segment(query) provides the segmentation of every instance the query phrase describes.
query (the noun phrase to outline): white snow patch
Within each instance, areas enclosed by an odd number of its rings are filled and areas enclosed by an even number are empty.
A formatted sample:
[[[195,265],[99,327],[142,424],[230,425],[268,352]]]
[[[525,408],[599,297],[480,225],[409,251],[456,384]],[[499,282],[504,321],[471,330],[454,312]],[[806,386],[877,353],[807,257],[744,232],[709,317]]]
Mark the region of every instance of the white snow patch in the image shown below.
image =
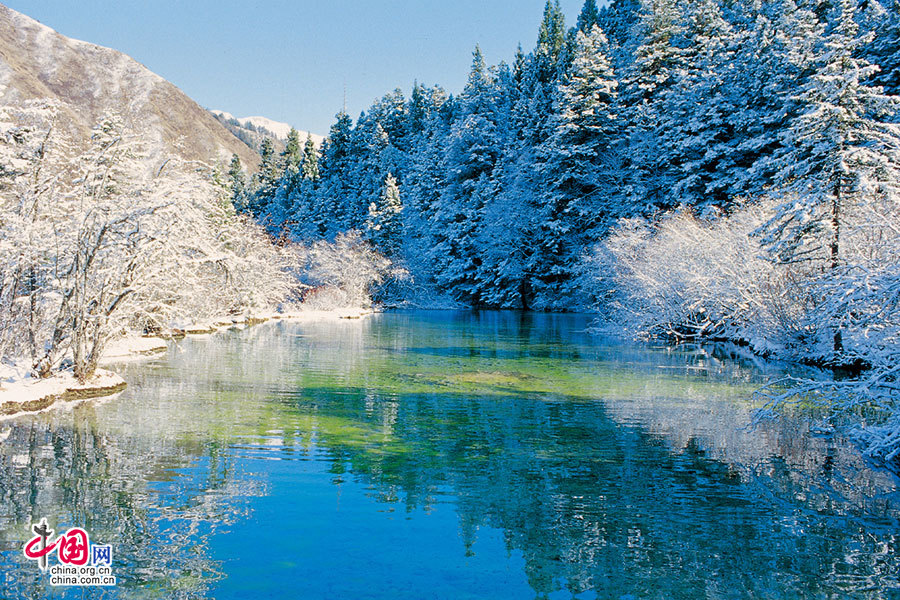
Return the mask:
[[[210,109],[209,112],[217,116],[219,116],[226,120],[232,120],[232,119],[240,121],[230,113],[228,112],[215,109]]]
[[[38,379],[27,376],[11,382],[7,380],[0,391],[0,404],[5,404],[10,402],[21,403],[43,399],[49,396],[58,395],[74,391],[110,388],[124,384],[124,380],[117,374],[99,368],[92,378],[84,383],[80,383],[74,376],[71,371],[66,371],[45,379]],[[0,415],[0,420],[11,418],[26,413],[18,413],[11,415]],[[50,409],[59,403],[53,403],[39,412]]]
[[[14,362],[4,359],[0,364],[0,391],[6,388],[8,384],[11,384],[31,378],[30,367],[26,365],[25,361]]]
[[[276,121],[260,116],[251,116],[238,119],[243,125],[251,124],[257,127],[263,128],[271,132],[281,139],[286,140],[292,127],[292,126],[286,123]]]
[[[286,140],[290,131],[293,127],[289,124],[272,120],[266,117],[259,116],[241,117],[236,117],[228,112],[220,110],[210,110],[211,113],[219,116],[227,120],[233,119],[245,127],[249,125],[265,129],[273,134],[282,141]],[[312,133],[302,130],[298,130],[301,141],[305,141],[307,135],[311,136],[316,146],[319,147],[324,140],[324,136]]]

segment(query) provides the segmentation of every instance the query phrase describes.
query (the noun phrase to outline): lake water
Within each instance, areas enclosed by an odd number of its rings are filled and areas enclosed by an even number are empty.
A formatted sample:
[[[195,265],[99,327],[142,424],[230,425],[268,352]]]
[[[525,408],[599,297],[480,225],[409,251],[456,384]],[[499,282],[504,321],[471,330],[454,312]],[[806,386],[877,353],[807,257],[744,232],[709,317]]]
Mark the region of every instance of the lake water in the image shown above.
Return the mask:
[[[593,598],[612,599],[787,598],[900,598],[900,494],[895,476],[869,467],[843,439],[811,435],[802,416],[750,427],[752,391],[779,370],[688,347],[670,348],[616,342],[587,335],[588,316],[484,312],[400,312],[335,323],[274,323],[184,341],[162,358],[115,367],[130,382],[127,391],[115,398],[0,423],[0,592],[1,598],[303,598],[320,599]],[[55,531],[84,526],[94,543],[112,545],[116,588],[56,588],[22,552],[32,525],[44,516]]]

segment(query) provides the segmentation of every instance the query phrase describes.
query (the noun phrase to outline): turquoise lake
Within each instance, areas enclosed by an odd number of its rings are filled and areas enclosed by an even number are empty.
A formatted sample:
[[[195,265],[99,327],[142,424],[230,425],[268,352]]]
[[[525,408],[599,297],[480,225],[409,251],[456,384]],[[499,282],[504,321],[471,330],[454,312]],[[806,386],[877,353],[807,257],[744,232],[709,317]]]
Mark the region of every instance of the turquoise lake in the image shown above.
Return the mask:
[[[114,366],[130,384],[122,395],[0,423],[0,598],[433,599],[599,598],[604,599],[900,599],[900,481],[891,473],[871,467],[843,437],[817,435],[802,414],[753,425],[753,391],[788,368],[729,356],[725,350],[630,343],[589,335],[590,316],[492,312],[410,312],[382,313],[367,319],[312,323],[277,322],[182,340],[161,357]],[[115,588],[57,588],[21,551],[41,517],[56,531],[82,526],[96,543],[112,545]]]

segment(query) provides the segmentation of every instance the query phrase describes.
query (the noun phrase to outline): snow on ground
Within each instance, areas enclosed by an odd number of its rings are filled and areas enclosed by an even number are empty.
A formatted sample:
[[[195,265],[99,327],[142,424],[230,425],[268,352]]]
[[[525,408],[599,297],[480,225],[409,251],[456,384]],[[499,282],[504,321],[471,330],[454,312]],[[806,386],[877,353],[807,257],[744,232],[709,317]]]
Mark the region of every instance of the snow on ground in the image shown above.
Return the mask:
[[[246,126],[248,123],[265,129],[271,132],[281,139],[286,140],[292,127],[288,123],[279,122],[260,116],[251,116],[238,119],[241,124]]]
[[[28,376],[19,378],[12,381],[6,380],[0,390],[0,421],[24,413],[42,412],[62,402],[73,402],[106,395],[120,391],[125,387],[126,383],[119,375],[99,368],[94,376],[82,384],[75,378],[71,371],[64,371],[45,379],[38,379]]]

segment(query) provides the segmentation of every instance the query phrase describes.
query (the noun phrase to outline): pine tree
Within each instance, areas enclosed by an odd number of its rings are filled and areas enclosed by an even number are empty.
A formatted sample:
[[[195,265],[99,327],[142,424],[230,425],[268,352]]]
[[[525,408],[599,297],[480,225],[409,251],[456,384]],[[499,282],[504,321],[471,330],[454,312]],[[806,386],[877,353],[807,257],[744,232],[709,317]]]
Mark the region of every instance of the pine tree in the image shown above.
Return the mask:
[[[566,35],[564,15],[560,7],[559,0],[547,0],[545,6],[537,43],[535,51],[536,63],[540,80],[545,83],[552,82],[558,76],[560,63],[565,46]]]
[[[370,239],[377,250],[388,258],[396,258],[399,254],[402,242],[403,232],[402,214],[403,208],[396,179],[389,173],[385,180],[378,203],[373,202],[369,206],[369,214],[367,224]]]
[[[798,82],[802,81],[802,74],[792,67],[782,51],[782,37],[779,33],[778,21],[784,19],[790,7],[781,2],[764,3],[760,0],[755,0],[744,5],[732,29],[732,48],[729,58],[733,66],[723,81],[732,112],[728,120],[732,131],[733,141],[730,146],[729,190],[725,193],[729,199],[761,197],[772,184],[774,172],[767,164],[770,158],[780,153],[782,145],[781,133],[792,110],[791,97]]]
[[[846,213],[856,205],[870,201],[873,194],[884,193],[885,188],[896,189],[900,174],[900,128],[885,121],[886,116],[896,110],[897,98],[884,95],[881,89],[866,83],[877,69],[858,54],[868,39],[859,36],[854,0],[841,0],[836,22],[831,33],[824,37],[820,53],[812,62],[815,71],[798,95],[801,109],[786,133],[787,152],[780,159],[777,180],[786,194],[786,201],[765,228],[765,240],[784,261],[795,261],[813,258],[823,261],[833,272],[842,265],[841,234]],[[841,328],[835,326],[833,351],[837,354],[843,351]]]
[[[298,169],[303,159],[303,151],[300,140],[298,131],[291,127],[288,135],[285,147],[281,154],[281,162],[285,170]]]
[[[353,158],[353,121],[346,112],[342,111],[336,115],[336,119],[322,148],[319,166],[320,178],[310,212],[315,222],[315,228],[320,237],[333,237],[336,233],[349,229],[349,210],[346,199],[351,192],[349,188],[349,175]]]
[[[276,153],[274,143],[267,137],[262,143],[260,153],[261,159],[259,169],[253,178],[253,185],[248,204],[249,211],[258,218],[263,219],[267,215],[279,185],[280,179],[283,173],[283,168],[279,157]]]
[[[561,74],[568,72],[571,68],[571,64],[574,59],[576,51],[576,37],[578,32],[588,34],[595,25],[599,25],[600,14],[595,0],[585,0],[575,26],[569,29],[566,38],[564,56],[561,62]]]
[[[643,0],[639,17],[638,35],[641,42],[634,53],[633,70],[628,83],[636,88],[633,92],[638,99],[650,101],[655,97],[657,91],[670,85],[673,74],[681,66],[683,53],[681,49],[675,45],[675,40],[682,32],[676,5],[673,0]]]
[[[607,55],[608,41],[599,26],[594,25],[588,36],[579,31],[576,38],[575,54],[570,73],[560,90],[554,136],[542,147],[541,175],[548,188],[539,213],[538,231],[530,271],[535,274],[535,306],[541,308],[572,306],[581,254],[594,238],[596,227],[603,221],[610,222],[614,217],[598,196],[611,188],[608,151],[617,131],[615,108],[617,82]]]
[[[396,166],[391,160],[386,160],[392,153],[389,135],[374,113],[362,113],[353,132],[353,150],[354,160],[351,162],[347,180],[349,192],[346,197],[348,210],[347,227],[354,229],[365,229],[368,217],[368,208],[371,203],[378,201],[385,176]]]
[[[433,287],[435,282],[435,265],[432,259],[432,250],[437,244],[441,236],[434,225],[437,221],[435,215],[441,194],[444,189],[447,174],[443,167],[443,157],[449,130],[449,106],[453,102],[446,98],[443,91],[438,88],[429,95],[430,100],[423,105],[424,116],[423,130],[418,134],[416,143],[411,152],[410,165],[404,184],[406,208],[404,215],[405,246],[406,252],[405,261],[412,279],[420,289]]]
[[[688,17],[686,31],[688,44],[681,54],[681,65],[673,75],[673,84],[665,89],[660,99],[658,135],[665,141],[665,162],[675,174],[670,204],[683,204],[695,207],[701,212],[710,207],[727,208],[734,185],[735,160],[739,158],[735,146],[740,143],[733,119],[740,109],[737,103],[737,95],[732,88],[734,55],[736,40],[730,24],[723,17],[717,0],[694,0],[687,3]]]
[[[472,185],[479,207],[479,223],[476,233],[477,261],[472,291],[474,301],[483,306],[507,308],[524,308],[528,305],[527,264],[534,242],[533,229],[535,206],[534,164],[533,148],[523,141],[523,133],[518,126],[529,121],[519,118],[516,112],[522,92],[521,83],[521,71],[524,60],[520,53],[514,70],[503,62],[496,68],[492,87],[491,118],[497,129],[497,154],[489,177]]]
[[[296,166],[288,166],[278,183],[275,193],[266,210],[265,217],[261,220],[271,234],[279,237],[288,236],[296,229],[297,220],[300,216],[296,207],[298,195],[300,194],[302,179]]]
[[[237,154],[233,154],[231,160],[228,175],[233,205],[237,211],[242,212],[247,209],[246,186],[245,176],[240,159]]]
[[[641,9],[641,0],[613,0],[601,9],[598,19],[598,23],[607,36],[612,48],[621,48],[627,46]],[[618,62],[614,62],[614,68],[618,69],[625,65]]]
[[[867,46],[867,59],[872,63],[879,66],[879,71],[873,75],[872,79],[874,83],[883,87],[885,93],[894,96],[900,95],[900,8],[900,0],[886,0],[887,7],[879,12],[874,30],[875,36]],[[873,2],[869,4],[877,6],[877,3]]]
[[[481,51],[476,47],[467,84],[459,100],[459,112],[450,129],[442,165],[447,177],[435,209],[432,225],[435,229],[436,243],[429,254],[435,265],[437,283],[465,302],[478,303],[479,271],[482,262],[477,241],[484,206],[497,192],[491,176],[501,151],[496,110],[496,87],[486,68]]]
[[[300,167],[303,160],[303,151],[301,147],[298,130],[291,128],[284,148],[280,155],[278,163],[281,173],[274,193],[265,210],[266,216],[263,221],[270,233],[277,236],[288,236],[296,223],[296,206],[301,190],[302,178]]]
[[[536,46],[531,59],[527,65],[526,81],[528,82],[526,96],[529,102],[528,110],[530,122],[527,126],[535,145],[542,143],[553,133],[550,123],[557,86],[560,77],[565,71],[569,61],[566,51],[566,33],[564,16],[560,8],[558,0],[547,0]]]
[[[308,134],[303,151],[302,166],[300,171],[304,179],[314,181],[319,180],[319,168],[318,163],[319,159],[319,155],[311,134]]]
[[[590,33],[595,25],[599,25],[599,11],[595,0],[585,0],[585,1],[576,23],[576,30],[587,35]]]
[[[624,191],[634,214],[651,214],[661,208],[672,207],[672,199],[669,193],[673,184],[674,176],[668,165],[658,126],[661,116],[661,100],[673,83],[675,74],[682,64],[682,51],[675,43],[675,38],[682,33],[674,0],[641,0],[641,8],[634,32],[635,39],[640,41],[634,49],[633,60],[624,74],[623,102],[627,109],[624,114],[628,126],[623,142],[629,179]]]

